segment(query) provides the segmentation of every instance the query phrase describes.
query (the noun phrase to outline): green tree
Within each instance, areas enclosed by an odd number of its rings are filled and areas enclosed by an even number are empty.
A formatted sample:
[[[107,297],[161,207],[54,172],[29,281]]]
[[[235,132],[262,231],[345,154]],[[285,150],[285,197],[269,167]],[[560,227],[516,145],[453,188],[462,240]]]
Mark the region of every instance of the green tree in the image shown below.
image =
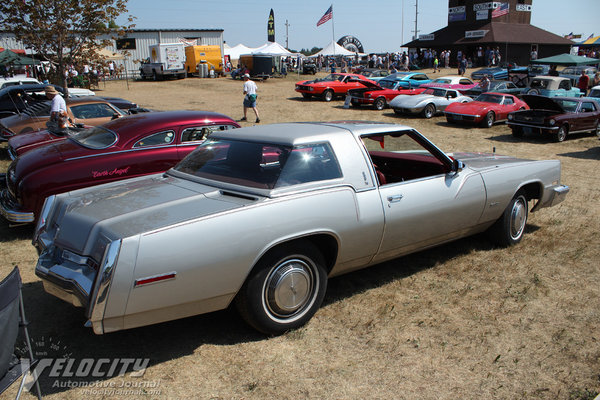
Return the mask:
[[[74,65],[84,63],[100,62],[97,51],[111,43],[111,39],[100,39],[110,35],[114,38],[124,35],[128,29],[133,27],[133,17],[129,16],[128,20],[129,26],[119,28],[114,22],[115,18],[127,12],[126,5],[127,0],[7,0],[0,3],[0,29],[14,33],[17,40],[22,41],[25,46],[30,48],[44,59],[50,62],[57,73],[57,82],[67,89],[65,73],[67,65]]]

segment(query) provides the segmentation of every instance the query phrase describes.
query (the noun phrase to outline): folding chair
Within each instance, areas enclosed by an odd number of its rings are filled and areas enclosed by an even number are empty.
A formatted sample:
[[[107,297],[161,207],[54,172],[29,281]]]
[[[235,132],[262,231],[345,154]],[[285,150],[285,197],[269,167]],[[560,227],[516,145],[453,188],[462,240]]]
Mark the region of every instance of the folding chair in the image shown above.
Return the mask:
[[[23,375],[16,398],[19,399],[25,385],[27,375],[32,371],[38,399],[42,399],[39,385],[34,370],[35,364],[38,362],[34,359],[29,335],[27,327],[28,323],[25,316],[22,293],[21,290],[22,283],[18,267],[15,266],[13,270],[5,279],[0,282],[0,395]],[[19,325],[23,331],[29,355],[29,359],[18,359],[14,353]]]

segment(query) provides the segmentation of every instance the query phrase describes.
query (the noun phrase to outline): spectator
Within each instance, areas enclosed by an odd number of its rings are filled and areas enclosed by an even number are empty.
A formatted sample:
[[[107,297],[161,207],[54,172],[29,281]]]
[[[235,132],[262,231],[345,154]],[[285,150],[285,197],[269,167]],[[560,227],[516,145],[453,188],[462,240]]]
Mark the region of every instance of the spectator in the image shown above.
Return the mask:
[[[583,94],[584,97],[585,95],[586,97],[589,84],[589,77],[586,73],[585,70],[581,70],[581,75],[578,80],[577,85],[577,86]]]
[[[243,76],[244,83],[243,88],[244,99],[243,102],[243,112],[244,116],[239,121],[247,121],[247,109],[252,108],[256,116],[256,123],[260,122],[259,114],[256,103],[257,97],[257,86],[255,82],[250,79],[250,75],[246,73]]]

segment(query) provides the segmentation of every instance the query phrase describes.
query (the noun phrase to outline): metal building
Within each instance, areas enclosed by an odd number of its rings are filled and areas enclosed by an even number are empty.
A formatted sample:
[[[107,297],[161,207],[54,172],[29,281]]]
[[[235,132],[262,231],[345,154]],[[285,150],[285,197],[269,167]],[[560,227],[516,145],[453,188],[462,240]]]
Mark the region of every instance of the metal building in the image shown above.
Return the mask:
[[[129,72],[137,72],[140,66],[140,61],[150,57],[149,45],[163,43],[173,43],[182,41],[185,43],[203,45],[219,45],[221,48],[221,53],[224,54],[223,43],[223,29],[163,29],[159,30],[151,29],[135,29],[128,32],[124,37],[114,40],[109,36],[101,37],[101,39],[111,39],[112,45],[107,47],[108,51],[125,55],[125,58],[121,60],[114,60],[117,67],[121,66]],[[16,40],[13,33],[5,31],[0,31],[0,47],[8,49],[24,49],[30,54],[30,49],[25,49],[23,43]]]

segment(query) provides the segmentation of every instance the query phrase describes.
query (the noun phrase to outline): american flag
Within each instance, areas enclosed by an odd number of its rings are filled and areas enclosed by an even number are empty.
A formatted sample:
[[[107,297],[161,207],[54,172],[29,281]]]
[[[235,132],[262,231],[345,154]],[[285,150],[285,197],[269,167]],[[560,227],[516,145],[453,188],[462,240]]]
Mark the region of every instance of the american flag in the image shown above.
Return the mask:
[[[321,25],[331,19],[332,19],[332,4],[327,11],[325,13],[320,19],[317,23],[317,27]]]
[[[509,3],[501,3],[497,8],[492,11],[492,18],[495,18],[500,16],[505,15],[509,13]]]

